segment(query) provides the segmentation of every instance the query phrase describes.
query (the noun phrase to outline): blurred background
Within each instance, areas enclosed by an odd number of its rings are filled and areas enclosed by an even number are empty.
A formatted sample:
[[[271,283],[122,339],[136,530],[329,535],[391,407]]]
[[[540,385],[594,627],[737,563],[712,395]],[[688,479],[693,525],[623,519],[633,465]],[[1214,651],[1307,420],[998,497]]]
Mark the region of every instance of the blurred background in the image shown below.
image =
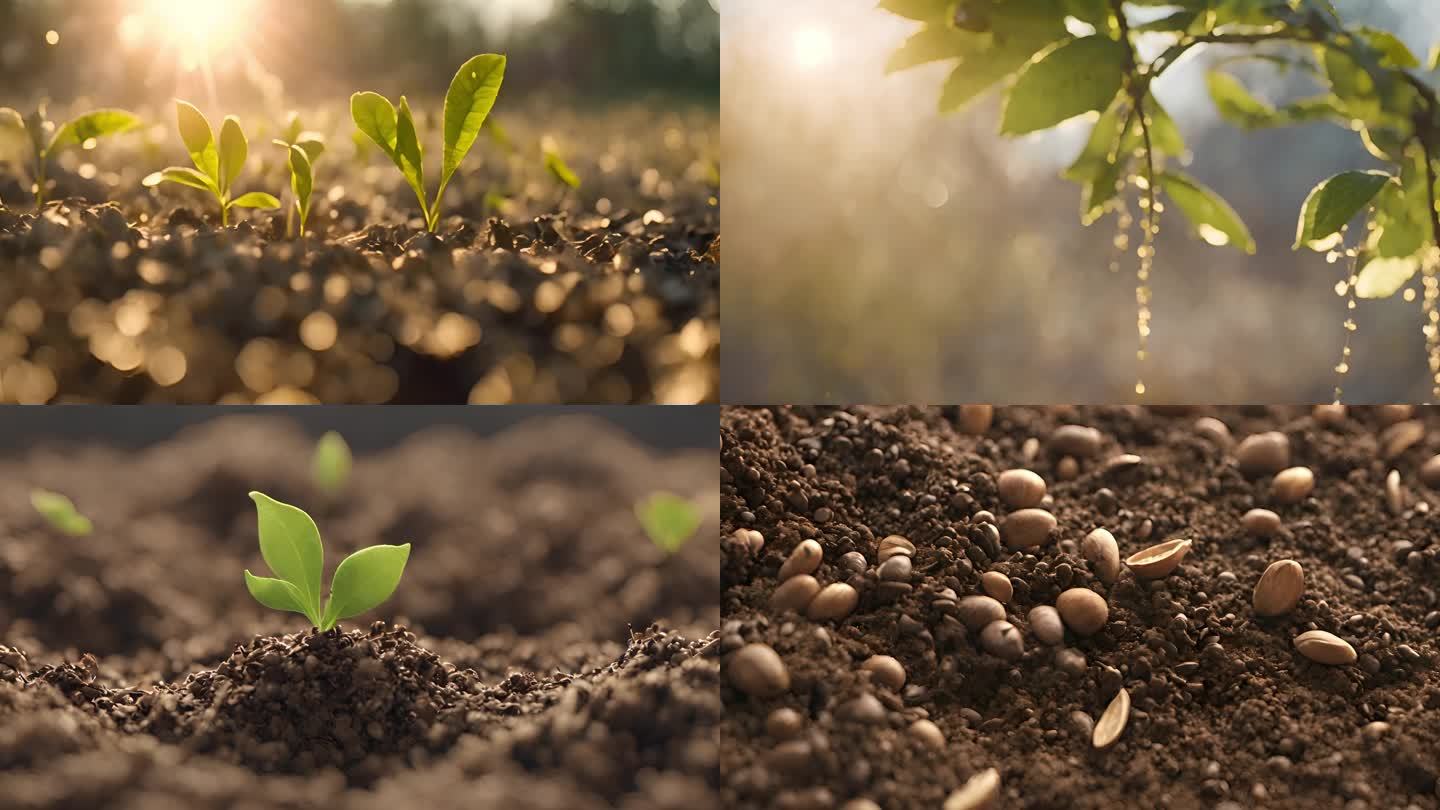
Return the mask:
[[[952,117],[935,111],[949,63],[886,76],[884,62],[919,25],[875,9],[875,0],[724,0],[721,144],[732,180],[727,209],[730,262],[723,294],[727,339],[722,358],[722,397],[729,402],[1104,402],[1134,399],[1136,323],[1134,254],[1110,273],[1114,216],[1086,228],[1079,221],[1080,190],[1058,176],[1082,147],[1091,121],[1073,120],[1056,131],[1012,141],[998,137],[999,92]],[[1153,282],[1151,360],[1144,372],[1150,401],[1329,401],[1342,344],[1345,301],[1334,294],[1344,270],[1317,253],[1291,251],[1300,204],[1313,185],[1339,170],[1376,167],[1355,134],[1325,123],[1246,134],[1221,123],[1204,87],[1206,67],[1235,50],[1198,48],[1160,79],[1157,96],[1176,118],[1193,154],[1185,170],[1218,191],[1238,210],[1259,243],[1256,256],[1210,246],[1196,239],[1174,211],[1162,219]],[[1398,297],[1360,302],[1347,401],[1417,401],[1430,397],[1419,304]],[[1391,30],[1422,58],[1440,38],[1440,4],[1429,0],[1335,0],[1345,20]],[[1303,79],[1248,62],[1232,69],[1259,97],[1281,102],[1310,92]]]

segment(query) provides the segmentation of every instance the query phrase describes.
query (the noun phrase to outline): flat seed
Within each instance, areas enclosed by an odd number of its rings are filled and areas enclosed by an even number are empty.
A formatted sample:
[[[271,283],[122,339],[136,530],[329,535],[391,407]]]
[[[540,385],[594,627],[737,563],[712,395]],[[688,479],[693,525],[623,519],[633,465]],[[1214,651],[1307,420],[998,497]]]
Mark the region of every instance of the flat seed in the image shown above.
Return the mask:
[[[803,574],[784,580],[772,593],[769,604],[774,612],[781,613],[789,611],[803,614],[821,590],[820,583],[811,575]]]
[[[1272,510],[1257,508],[1248,511],[1242,518],[1242,527],[1249,533],[1258,537],[1269,537],[1278,533],[1282,525],[1281,517]]]
[[[1013,596],[1013,587],[1008,577],[1002,573],[995,571],[986,571],[980,578],[982,588],[986,594],[1001,603],[1008,603]]]
[[[1102,440],[1101,432],[1091,427],[1075,425],[1065,425],[1056,429],[1051,435],[1048,445],[1050,451],[1057,455],[1075,457],[1081,459],[1093,457],[1099,450]]]
[[[1054,607],[1047,605],[1040,605],[1031,609],[1028,614],[1028,619],[1031,630],[1038,640],[1047,645],[1057,645],[1063,643],[1064,633],[1064,625],[1059,612]]]
[[[1120,454],[1107,459],[1102,468],[1102,474],[1112,474],[1137,466],[1142,463],[1142,458],[1134,454]]]
[[[1334,634],[1321,630],[1310,630],[1294,638],[1294,645],[1301,654],[1315,662],[1331,665],[1347,665],[1357,661],[1357,654],[1352,646]]]
[[[1057,599],[1057,609],[1066,626],[1081,636],[1089,636],[1102,629],[1108,619],[1108,605],[1103,597],[1091,590],[1084,588],[1071,588],[1061,593]]]
[[[1254,590],[1252,599],[1254,609],[1257,615],[1267,617],[1286,615],[1295,608],[1304,590],[1304,581],[1303,570],[1299,563],[1293,560],[1286,559],[1272,563],[1262,575]]]
[[[782,581],[801,574],[812,574],[818,569],[823,557],[823,550],[819,543],[812,539],[807,539],[796,546],[780,569],[778,577]]]
[[[999,772],[994,768],[989,768],[971,777],[964,786],[951,793],[946,799],[943,805],[943,810],[983,810],[992,806],[999,794],[1000,782]]]
[[[790,689],[790,678],[784,662],[772,648],[765,644],[750,643],[731,654],[725,664],[726,677],[736,688],[750,696],[764,698],[778,695]]]
[[[1401,486],[1400,471],[1392,469],[1387,475],[1385,486],[1385,496],[1388,509],[1394,516],[1403,513],[1405,506],[1405,494]]]
[[[981,435],[988,431],[993,421],[994,409],[992,405],[986,404],[968,404],[959,406],[959,417],[958,421],[961,432],[970,435]]]
[[[1347,410],[1345,405],[1337,403],[1329,404],[1316,404],[1312,410],[1312,417],[1316,423],[1325,426],[1337,426],[1344,422]]]
[[[1000,528],[1006,543],[1013,548],[1023,548],[1037,546],[1047,542],[1057,522],[1053,515],[1047,511],[1035,508],[1028,508],[1012,512],[1003,519]]]
[[[903,686],[906,680],[906,673],[902,664],[896,659],[890,656],[882,655],[875,655],[866,660],[861,666],[862,670],[872,673],[872,679],[877,683],[897,691]]]
[[[1424,423],[1418,420],[1408,420],[1391,425],[1381,432],[1379,439],[1382,457],[1387,460],[1394,458],[1401,454],[1424,438],[1425,432]]]
[[[1112,533],[1103,528],[1096,528],[1085,537],[1081,545],[1082,554],[1098,579],[1107,584],[1111,584],[1119,577],[1120,563],[1118,545]]]
[[[900,554],[913,557],[915,550],[914,544],[904,537],[899,535],[889,535],[880,541],[878,548],[878,560],[883,563],[893,556]]]
[[[1004,607],[1000,602],[992,597],[980,595],[971,595],[960,600],[958,607],[958,616],[962,623],[972,631],[977,631],[993,622],[1003,620],[1006,616]]]
[[[1249,436],[1241,442],[1236,451],[1236,457],[1240,471],[1248,477],[1254,478],[1263,475],[1276,473],[1289,466],[1291,454],[1289,438],[1276,430]]]
[[[1187,539],[1176,539],[1152,546],[1127,558],[1125,562],[1140,579],[1159,579],[1167,576],[1175,570],[1190,550],[1193,541]]]
[[[1228,427],[1221,421],[1212,417],[1202,417],[1197,419],[1194,426],[1197,433],[1218,447],[1229,448],[1233,442],[1233,437]]]
[[[1287,505],[1298,504],[1313,492],[1315,485],[1314,473],[1307,467],[1290,467],[1276,474],[1271,487],[1272,497],[1279,503]]]
[[[1130,697],[1127,690],[1121,688],[1096,723],[1092,737],[1092,745],[1098,749],[1104,749],[1113,744],[1122,734],[1127,724],[1130,712]]]
[[[1027,469],[1012,469],[1002,472],[997,479],[997,490],[1002,502],[1011,509],[1038,507],[1046,494],[1046,485],[1044,479],[1036,473]]]
[[[1022,657],[1024,650],[1023,640],[1019,631],[1007,621],[999,620],[986,625],[981,632],[980,639],[982,647],[991,654],[1006,660],[1017,660]]]
[[[853,587],[845,583],[832,583],[821,590],[811,602],[806,611],[807,617],[814,621],[839,620],[849,615],[858,604],[859,594]]]

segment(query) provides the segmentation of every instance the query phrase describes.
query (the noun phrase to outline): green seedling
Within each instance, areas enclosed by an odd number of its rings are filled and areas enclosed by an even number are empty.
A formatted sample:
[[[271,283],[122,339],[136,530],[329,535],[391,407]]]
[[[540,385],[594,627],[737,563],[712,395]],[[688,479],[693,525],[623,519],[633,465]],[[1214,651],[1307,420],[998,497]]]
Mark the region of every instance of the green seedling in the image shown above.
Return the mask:
[[[248,143],[237,117],[229,116],[223,122],[218,147],[208,120],[195,106],[183,101],[177,101],[178,129],[196,168],[170,167],[161,172],[162,181],[175,183],[206,191],[213,195],[220,206],[222,227],[228,227],[230,210],[234,208],[277,209],[281,204],[273,195],[260,192],[251,192],[232,198],[232,185],[239,178],[248,155]]]
[[[33,507],[56,529],[70,536],[79,537],[90,535],[93,530],[93,523],[78,511],[72,501],[66,496],[52,492],[38,489],[32,491],[30,497]]]
[[[701,522],[699,510],[691,501],[669,493],[657,492],[635,505],[635,513],[642,527],[655,545],[670,554],[677,552],[693,535]]]
[[[314,179],[313,166],[325,149],[324,137],[317,133],[304,131],[298,117],[293,117],[284,139],[276,139],[272,143],[286,149],[291,178],[291,187],[294,198],[294,207],[287,212],[287,237],[294,238],[297,234],[295,230],[295,220],[297,213],[299,218],[299,236],[304,236],[310,210]]]
[[[277,578],[256,577],[247,569],[244,580],[251,595],[264,606],[278,610],[300,613],[321,631],[329,631],[341,620],[355,616],[377,607],[389,598],[397,587],[407,561],[411,545],[376,545],[356,551],[340,563],[332,578],[330,597],[321,610],[321,579],[323,571],[323,547],[317,527],[309,515],[299,508],[279,502],[259,492],[250,492],[250,496],[256,505],[259,523],[259,541],[263,559]]]
[[[499,95],[506,67],[506,56],[485,54],[474,57],[463,65],[453,79],[446,98],[444,110],[444,151],[441,181],[433,203],[427,201],[423,150],[419,141],[413,115],[406,99],[403,95],[398,106],[375,92],[356,93],[351,100],[352,117],[357,127],[377,145],[400,170],[417,197],[429,231],[434,232],[438,226],[444,192],[463,160],[472,148]]]
[[[312,459],[312,477],[318,487],[329,496],[334,497],[344,490],[349,479],[353,459],[351,451],[345,440],[339,433],[332,431],[324,434],[317,444]]]
[[[43,106],[30,116],[24,117],[12,108],[0,108],[0,134],[24,135],[33,153],[33,170],[37,208],[45,204],[48,181],[48,165],[51,157],[64,149],[75,146],[89,148],[93,140],[131,130],[140,126],[140,120],[130,112],[117,109],[103,109],[86,113],[55,129],[55,123],[48,121]],[[45,136],[53,130],[53,134],[47,141]]]
[[[581,181],[577,174],[571,169],[558,152],[553,149],[546,149],[544,153],[544,160],[546,168],[557,181],[571,189],[578,190],[581,186]]]

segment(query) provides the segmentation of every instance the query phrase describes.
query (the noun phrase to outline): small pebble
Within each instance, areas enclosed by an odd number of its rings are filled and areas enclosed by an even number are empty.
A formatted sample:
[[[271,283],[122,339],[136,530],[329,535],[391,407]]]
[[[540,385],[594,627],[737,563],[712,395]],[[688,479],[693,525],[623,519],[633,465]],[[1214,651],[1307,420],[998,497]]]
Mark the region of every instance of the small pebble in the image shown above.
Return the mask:
[[[752,642],[731,654],[724,664],[728,680],[738,689],[751,697],[764,698],[776,696],[790,689],[790,675],[781,657],[768,645]]]
[[[1259,537],[1269,537],[1278,533],[1282,525],[1282,521],[1278,514],[1268,509],[1256,508],[1248,511],[1242,518],[1242,527],[1250,534]]]
[[[903,687],[906,680],[906,673],[902,664],[893,657],[885,655],[874,655],[861,664],[861,669],[870,672],[874,681],[893,690],[898,691]]]
[[[1013,586],[1007,576],[997,571],[988,571],[980,576],[981,589],[988,595],[1002,604],[1008,603],[1013,596]]]

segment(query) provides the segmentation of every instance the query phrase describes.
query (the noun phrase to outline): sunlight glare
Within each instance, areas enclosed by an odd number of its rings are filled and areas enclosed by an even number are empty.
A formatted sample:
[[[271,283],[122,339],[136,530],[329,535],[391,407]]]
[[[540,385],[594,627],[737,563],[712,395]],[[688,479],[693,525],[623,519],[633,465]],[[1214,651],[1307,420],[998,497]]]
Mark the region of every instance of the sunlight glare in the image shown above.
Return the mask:
[[[205,63],[237,44],[251,5],[250,0],[230,0],[226,2],[197,2],[193,0],[139,0],[136,11],[122,19],[119,33],[124,43],[133,47],[157,40],[163,41],[179,54],[186,67],[193,68]]]
[[[804,69],[816,69],[829,63],[833,54],[833,42],[829,33],[815,28],[804,28],[796,33],[794,41],[794,58],[797,65]]]

